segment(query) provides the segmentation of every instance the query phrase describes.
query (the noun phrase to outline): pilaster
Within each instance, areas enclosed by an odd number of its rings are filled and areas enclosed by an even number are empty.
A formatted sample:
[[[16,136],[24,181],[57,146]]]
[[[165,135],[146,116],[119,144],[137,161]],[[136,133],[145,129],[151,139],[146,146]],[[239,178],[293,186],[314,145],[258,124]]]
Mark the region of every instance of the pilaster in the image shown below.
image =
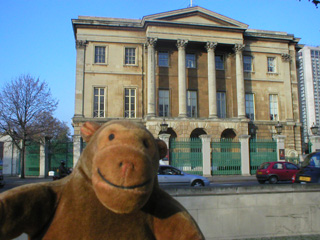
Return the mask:
[[[213,42],[207,42],[206,47],[208,54],[208,97],[209,103],[208,101],[209,107],[209,118],[217,118],[217,103],[216,94],[217,90],[216,85],[216,78],[215,59],[215,49],[217,45],[217,43]]]
[[[146,47],[147,45],[148,53],[148,62],[147,67],[148,71],[147,76],[147,84],[148,82],[147,89],[147,116],[151,117],[155,117],[156,115],[156,92],[155,71],[155,47],[157,40],[157,38],[147,38]]]
[[[178,55],[178,76],[179,104],[179,117],[183,118],[187,117],[187,105],[186,80],[186,56],[185,49],[187,45],[188,41],[189,40],[183,40],[179,39],[178,41],[177,39]]]
[[[211,177],[212,176],[211,165],[211,150],[210,146],[211,140],[211,135],[201,135],[199,136],[202,142],[202,146],[203,164],[203,176],[207,177]]]
[[[41,143],[40,144],[40,152],[39,156],[40,160],[39,171],[39,177],[43,178],[46,177],[46,163],[45,148],[45,144]]]
[[[79,135],[73,135],[73,166],[75,167],[80,157],[81,153],[81,136]]]
[[[85,73],[84,75],[85,69],[85,53],[86,49],[87,41],[81,40],[76,40],[76,48],[77,52],[76,63],[76,74],[75,95],[75,112],[74,116],[77,117],[83,117],[84,115],[84,91]]]
[[[285,93],[286,99],[285,97],[286,107],[286,116],[285,116],[287,121],[293,121],[294,117],[293,116],[293,110],[292,91],[291,71],[291,64],[292,58],[290,54],[283,54],[281,55],[284,68],[284,86],[286,90],[284,93]]]
[[[162,163],[165,164],[169,165],[169,144],[170,136],[172,135],[168,134],[159,134],[159,139],[165,142],[167,146],[167,155],[164,159],[160,159],[164,162]]]
[[[235,44],[234,50],[236,55],[236,78],[237,94],[238,114],[238,118],[245,118],[245,94],[244,83],[243,64],[243,60],[242,53],[244,49],[245,45],[243,44]]]
[[[241,172],[243,176],[249,176],[250,174],[250,156],[249,145],[249,141],[250,135],[241,135],[240,134],[239,139],[241,146]]]
[[[274,138],[276,139],[277,145],[277,161],[285,161],[285,140],[286,136],[284,135],[275,135]]]

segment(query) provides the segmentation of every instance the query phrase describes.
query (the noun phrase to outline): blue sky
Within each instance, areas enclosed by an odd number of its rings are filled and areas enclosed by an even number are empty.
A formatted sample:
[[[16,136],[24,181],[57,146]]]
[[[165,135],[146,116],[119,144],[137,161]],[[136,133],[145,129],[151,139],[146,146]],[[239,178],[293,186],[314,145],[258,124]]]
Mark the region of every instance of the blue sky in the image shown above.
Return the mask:
[[[119,0],[115,1],[109,0],[0,0],[0,88],[8,82],[22,74],[29,74],[46,81],[51,89],[53,97],[59,100],[59,105],[55,115],[59,119],[66,122],[70,125],[74,112],[75,66],[76,58],[75,41],[72,28],[71,19],[75,19],[80,15],[89,16],[112,17],[140,19],[144,16],[188,7],[190,0]],[[226,16],[249,25],[250,29],[256,29],[288,32],[301,39],[299,43],[314,46],[320,46],[320,10],[307,0],[193,0],[193,4]]]

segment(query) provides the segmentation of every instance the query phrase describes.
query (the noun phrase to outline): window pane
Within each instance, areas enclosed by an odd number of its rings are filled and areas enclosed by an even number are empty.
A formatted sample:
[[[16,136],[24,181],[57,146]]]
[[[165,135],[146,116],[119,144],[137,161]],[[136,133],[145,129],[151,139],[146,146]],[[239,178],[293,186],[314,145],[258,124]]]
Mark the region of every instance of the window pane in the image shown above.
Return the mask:
[[[246,107],[246,117],[252,120],[254,120],[254,95],[252,94],[247,94],[245,95]]]
[[[218,117],[221,118],[226,118],[226,97],[225,92],[217,92],[217,105]]]
[[[161,67],[168,67],[169,65],[169,56],[168,52],[159,52],[158,55],[158,65]]]
[[[135,89],[125,89],[125,107],[124,116],[128,118],[135,118],[136,116],[136,98]]]
[[[250,56],[244,56],[243,59],[243,63],[244,67],[243,65],[244,71],[246,71],[251,72],[252,70],[252,57]]]
[[[169,115],[169,90],[159,90],[159,116],[164,117],[170,116]]]
[[[105,89],[103,88],[94,88],[94,93],[93,100],[94,98],[93,109],[93,117],[105,117]]]
[[[278,96],[276,95],[271,95],[269,96],[270,112],[270,120],[278,120]]]
[[[135,58],[135,50],[137,49],[133,48],[125,48],[125,64],[134,64],[136,63]]]
[[[105,63],[105,47],[97,46],[95,48],[95,63]]]
[[[273,57],[269,57],[267,58],[268,64],[268,72],[276,72],[275,65],[275,58]]]
[[[187,94],[187,116],[190,117],[197,117],[197,92],[195,91],[188,91]]]
[[[224,70],[223,56],[221,55],[216,55],[215,58],[215,63],[216,69],[220,70]]]
[[[195,54],[186,54],[186,67],[189,68],[193,68],[197,67],[195,65]]]

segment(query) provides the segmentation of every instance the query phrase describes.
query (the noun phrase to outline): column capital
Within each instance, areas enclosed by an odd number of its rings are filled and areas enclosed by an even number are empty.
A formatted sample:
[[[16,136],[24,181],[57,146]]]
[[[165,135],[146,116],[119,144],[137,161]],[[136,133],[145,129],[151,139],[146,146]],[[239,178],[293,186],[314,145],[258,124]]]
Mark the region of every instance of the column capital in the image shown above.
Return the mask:
[[[88,42],[85,40],[76,40],[76,48],[78,49],[85,48]]]
[[[158,39],[156,38],[147,37],[146,44],[147,47],[151,46],[149,47],[155,47],[156,43]]]
[[[206,44],[205,48],[208,50],[206,51],[213,50],[213,52],[218,44],[217,42],[212,42],[208,41]]]
[[[188,41],[189,40],[178,39],[177,42],[176,47],[177,45],[178,49],[185,49],[186,45],[187,47]]]
[[[290,62],[292,58],[293,57],[289,54],[281,54],[282,60],[282,61],[286,62]]]
[[[236,54],[241,53],[242,53],[243,49],[244,51],[245,45],[246,44],[235,44],[234,48],[232,49],[234,50]]]

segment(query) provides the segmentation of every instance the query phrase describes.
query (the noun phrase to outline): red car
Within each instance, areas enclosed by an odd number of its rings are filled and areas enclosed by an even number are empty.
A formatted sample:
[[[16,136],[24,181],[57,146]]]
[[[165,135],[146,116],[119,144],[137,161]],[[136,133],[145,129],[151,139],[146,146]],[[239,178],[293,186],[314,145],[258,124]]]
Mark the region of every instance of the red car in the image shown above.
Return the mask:
[[[293,176],[300,170],[298,166],[292,163],[288,162],[266,162],[262,164],[261,165],[256,172],[256,177],[259,183],[264,184],[267,180],[270,184],[274,184],[280,181],[291,181]]]

